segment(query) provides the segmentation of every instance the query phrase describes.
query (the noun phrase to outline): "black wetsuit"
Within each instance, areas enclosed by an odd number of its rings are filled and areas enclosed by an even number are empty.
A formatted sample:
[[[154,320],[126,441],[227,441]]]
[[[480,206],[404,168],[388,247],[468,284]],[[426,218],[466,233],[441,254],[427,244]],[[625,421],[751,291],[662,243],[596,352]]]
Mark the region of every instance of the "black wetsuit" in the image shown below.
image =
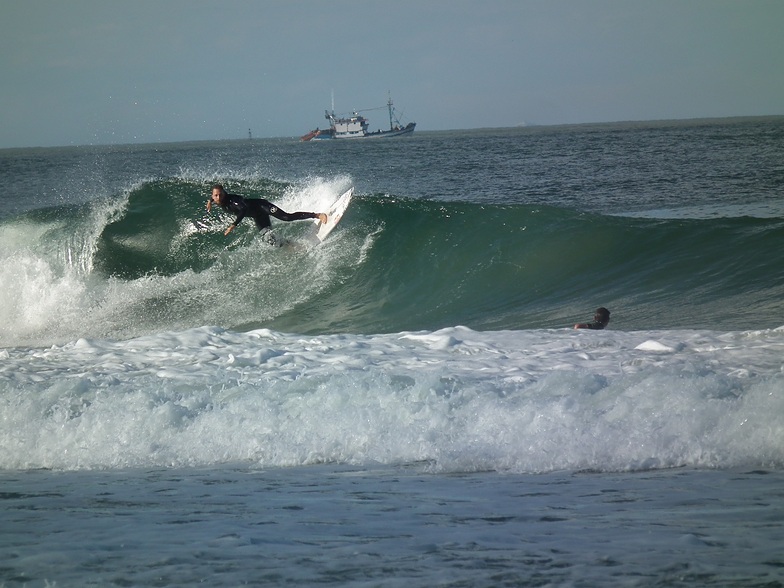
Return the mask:
[[[258,229],[263,230],[271,227],[270,215],[282,221],[287,221],[303,220],[313,218],[318,218],[318,214],[310,212],[300,212],[288,213],[277,207],[267,200],[261,199],[247,199],[241,196],[233,194],[226,194],[221,205],[221,208],[238,216],[233,224],[235,227],[242,221],[245,216],[251,216],[254,220]]]

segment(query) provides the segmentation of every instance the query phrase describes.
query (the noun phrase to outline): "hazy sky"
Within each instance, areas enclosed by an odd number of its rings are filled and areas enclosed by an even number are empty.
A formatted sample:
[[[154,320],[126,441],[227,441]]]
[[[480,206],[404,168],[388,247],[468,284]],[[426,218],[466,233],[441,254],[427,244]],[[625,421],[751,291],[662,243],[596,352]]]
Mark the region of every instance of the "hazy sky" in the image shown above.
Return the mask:
[[[403,123],[413,121],[423,130],[634,120],[784,114],[784,0],[23,0],[0,0],[0,147],[69,145],[243,138],[251,128],[254,137],[297,136],[326,123],[322,112],[330,106],[333,91],[336,113],[384,106],[390,91]],[[389,124],[386,110],[366,112],[373,130]]]

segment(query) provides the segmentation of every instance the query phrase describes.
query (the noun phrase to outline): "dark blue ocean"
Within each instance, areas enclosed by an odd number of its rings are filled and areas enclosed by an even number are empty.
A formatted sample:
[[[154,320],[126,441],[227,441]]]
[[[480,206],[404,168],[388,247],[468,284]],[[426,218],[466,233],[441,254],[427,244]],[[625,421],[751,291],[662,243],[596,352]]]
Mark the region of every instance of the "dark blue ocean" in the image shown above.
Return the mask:
[[[784,586],[784,263],[784,117],[427,132],[389,140],[300,142],[294,138],[160,144],[0,150],[0,420],[0,586],[336,585],[348,586]],[[204,207],[214,182],[244,196],[268,199],[286,210],[321,211],[352,185],[356,196],[339,226],[321,246],[309,244],[312,222],[274,223],[272,230],[285,247],[271,247],[247,218],[228,238],[222,233],[234,217]],[[574,330],[601,305],[611,309],[611,322],[604,331]]]

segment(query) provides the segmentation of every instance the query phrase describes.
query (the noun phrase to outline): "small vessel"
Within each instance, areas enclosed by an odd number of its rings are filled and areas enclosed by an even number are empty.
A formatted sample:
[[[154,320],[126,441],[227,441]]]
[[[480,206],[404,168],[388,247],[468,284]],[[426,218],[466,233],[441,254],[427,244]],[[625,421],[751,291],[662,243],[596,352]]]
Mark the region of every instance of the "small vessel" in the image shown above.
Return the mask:
[[[387,101],[390,126],[389,130],[379,130],[372,132],[368,131],[369,123],[368,119],[355,110],[349,117],[339,117],[335,115],[333,103],[332,112],[325,110],[325,118],[331,123],[328,129],[317,128],[302,136],[301,141],[332,139],[355,139],[395,137],[409,134],[414,131],[416,123],[412,122],[404,126],[400,122],[396,116],[391,97]]]

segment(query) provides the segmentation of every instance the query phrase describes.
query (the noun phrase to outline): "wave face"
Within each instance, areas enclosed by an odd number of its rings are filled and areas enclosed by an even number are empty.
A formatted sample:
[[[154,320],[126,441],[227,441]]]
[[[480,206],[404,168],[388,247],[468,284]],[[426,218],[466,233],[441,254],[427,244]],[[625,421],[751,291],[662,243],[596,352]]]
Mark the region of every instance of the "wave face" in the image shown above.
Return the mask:
[[[666,328],[752,328],[768,324],[784,293],[784,271],[773,252],[784,236],[784,222],[777,218],[668,219],[602,215],[546,206],[429,201],[378,194],[357,195],[339,228],[320,248],[306,245],[310,222],[275,223],[275,233],[290,244],[282,248],[271,247],[259,238],[253,223],[246,220],[229,240],[222,233],[233,217],[218,212],[205,215],[205,183],[173,178],[141,182],[120,195],[79,205],[40,208],[1,223],[3,299],[1,336],[3,344],[71,339],[86,335],[119,338],[212,324],[239,330],[264,327],[303,333],[353,332],[362,333],[433,329],[460,324],[478,330],[564,327],[579,313],[590,315],[594,305],[614,308],[613,327],[629,329]],[[324,208],[347,185],[345,179],[297,188],[265,178],[239,186],[247,196],[269,198],[289,210]]]

